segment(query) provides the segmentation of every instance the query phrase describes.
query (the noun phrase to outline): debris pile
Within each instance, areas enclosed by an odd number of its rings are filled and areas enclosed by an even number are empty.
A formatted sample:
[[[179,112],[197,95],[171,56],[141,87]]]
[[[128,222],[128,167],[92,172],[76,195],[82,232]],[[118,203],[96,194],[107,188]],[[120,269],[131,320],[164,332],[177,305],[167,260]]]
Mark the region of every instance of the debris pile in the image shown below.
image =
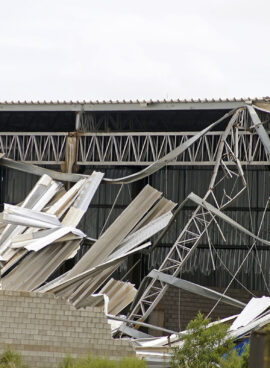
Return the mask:
[[[108,279],[126,257],[149,246],[151,242],[146,242],[149,238],[167,226],[172,216],[171,210],[175,207],[174,203],[164,198],[160,192],[148,185],[138,195],[123,212],[94,243],[74,267],[63,275],[46,283],[49,278],[63,262],[75,256],[87,234],[76,228],[86,211],[103,178],[103,174],[99,172],[94,172],[86,179],[79,180],[70,190],[65,191],[62,184],[55,181],[47,175],[43,175],[23,202],[18,206],[5,204],[2,216],[2,223],[7,225],[1,229],[0,243],[0,255],[3,266],[1,282],[3,289],[46,292],[51,292],[68,300],[77,308],[94,303],[88,297],[103,285],[100,293],[106,293],[110,299],[108,311],[113,314],[117,314],[134,300],[136,289],[131,284]]]

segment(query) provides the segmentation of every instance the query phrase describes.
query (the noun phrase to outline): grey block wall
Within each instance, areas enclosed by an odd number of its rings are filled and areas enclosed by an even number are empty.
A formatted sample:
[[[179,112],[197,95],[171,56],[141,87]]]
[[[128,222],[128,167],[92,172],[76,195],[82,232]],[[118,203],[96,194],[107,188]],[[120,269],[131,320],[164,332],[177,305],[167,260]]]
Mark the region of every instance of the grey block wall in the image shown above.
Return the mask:
[[[28,364],[33,368],[56,368],[60,360],[69,355],[73,357],[83,356],[91,354],[113,358],[136,355],[130,342],[122,340],[114,340],[111,336],[111,330],[103,311],[103,308],[88,308],[78,310],[64,300],[48,294],[30,293],[26,292],[6,291],[0,290],[0,352],[4,351],[9,347],[13,350],[19,352],[23,357],[24,362]]]

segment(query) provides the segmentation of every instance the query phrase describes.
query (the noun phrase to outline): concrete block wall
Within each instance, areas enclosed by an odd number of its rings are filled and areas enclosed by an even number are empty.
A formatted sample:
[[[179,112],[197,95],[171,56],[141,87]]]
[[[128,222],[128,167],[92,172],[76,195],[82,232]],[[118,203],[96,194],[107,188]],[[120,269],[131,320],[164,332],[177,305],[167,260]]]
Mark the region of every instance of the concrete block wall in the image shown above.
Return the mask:
[[[13,350],[19,352],[23,357],[24,362],[35,368],[56,368],[60,360],[68,355],[75,357],[91,354],[113,358],[136,355],[129,341],[112,339],[111,334],[111,330],[103,311],[103,308],[90,307],[78,310],[61,298],[56,298],[52,295],[46,294],[11,291],[4,291],[0,290],[0,352],[4,351],[9,347]]]
[[[199,311],[205,315],[207,315],[215,304],[216,301],[190,293],[179,289],[175,287],[169,287],[158,308],[160,314],[160,310],[162,310],[164,314],[164,327],[175,331],[179,331],[185,329],[189,321],[193,319]],[[240,309],[220,302],[211,315],[210,318],[214,320],[231,316],[232,315],[240,313]],[[225,294],[246,303],[252,298],[252,295],[243,289],[231,289]],[[254,291],[253,294],[259,297],[266,294],[263,292]],[[212,288],[214,290],[223,293],[224,289]]]

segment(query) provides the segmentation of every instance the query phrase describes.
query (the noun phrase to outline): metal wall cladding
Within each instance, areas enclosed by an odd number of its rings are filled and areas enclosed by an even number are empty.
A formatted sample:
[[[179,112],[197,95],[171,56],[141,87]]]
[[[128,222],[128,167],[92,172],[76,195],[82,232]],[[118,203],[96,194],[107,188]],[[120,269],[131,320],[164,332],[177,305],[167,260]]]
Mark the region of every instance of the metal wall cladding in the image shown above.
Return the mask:
[[[1,203],[18,204],[25,199],[27,195],[32,189],[35,184],[40,178],[37,176],[9,169],[0,166],[0,183]]]
[[[151,176],[138,183],[121,186],[104,184],[100,185],[91,205],[79,226],[90,237],[96,238],[101,234],[102,228],[106,229],[124,209],[145,184],[149,184],[163,192],[165,197],[175,202],[181,203],[189,193],[193,192],[203,197],[208,188],[213,169],[208,167],[174,167],[170,166],[163,169]],[[219,220],[219,224],[227,241],[223,240],[220,233],[214,224],[210,226],[209,233],[213,246],[217,248],[213,255],[216,270],[214,271],[211,255],[207,246],[207,240],[204,236],[199,244],[205,248],[199,247],[183,268],[182,276],[187,279],[210,286],[226,286],[231,279],[234,272],[238,269],[247,253],[248,247],[254,243],[252,239],[236,230],[231,226]],[[248,189],[225,210],[226,214],[246,228],[257,234],[261,224],[260,237],[269,240],[270,215],[269,206],[264,215],[264,211],[270,192],[270,170],[256,167],[243,167],[248,185]],[[250,289],[267,290],[266,284],[270,285],[270,251],[261,249],[252,252],[236,277]],[[13,170],[0,167],[1,182],[0,187],[1,202],[15,204],[20,203],[31,190],[38,177]],[[196,207],[190,201],[179,214],[175,222],[160,244],[147,259],[148,265],[146,272],[159,266]],[[105,172],[105,176],[113,178],[120,177],[136,172],[138,168],[105,168],[89,168],[89,174],[94,170]],[[216,190],[218,200],[222,197],[225,190],[228,195],[233,188],[236,192],[242,185],[239,179],[234,188],[231,180],[224,180]],[[124,263],[121,267],[121,271],[125,272],[128,266]],[[84,246],[78,255],[81,256],[88,248]],[[234,281],[233,286],[239,287],[238,283]],[[236,247],[241,249],[230,249]],[[116,200],[120,189],[120,194]],[[261,225],[263,215],[264,219]]]
[[[212,244],[218,249],[213,251],[215,271],[213,265],[212,257],[208,248],[202,249],[201,246],[208,246],[206,236],[202,237],[199,247],[185,265],[182,272],[183,278],[209,286],[225,287],[230,281],[242,263],[248,251],[248,247],[254,243],[253,239],[242,233],[223,221],[218,220],[226,241],[224,241],[217,227],[213,223],[208,230]],[[247,168],[243,167],[248,185],[248,189],[239,196],[229,207],[225,209],[225,213],[243,226],[256,234],[259,232],[260,237],[269,240],[270,208],[270,203],[267,202],[270,194],[270,171],[266,169]],[[206,168],[194,168],[174,169],[169,167],[160,173],[153,175],[151,184],[166,193],[168,198],[181,203],[189,193],[193,192],[203,197],[208,188],[212,173],[212,169]],[[270,284],[270,250],[253,250],[237,274],[237,279],[251,290],[266,290]],[[185,225],[192,212],[196,207],[191,203],[187,203],[186,207],[179,215],[175,223],[162,241],[159,247],[155,249],[148,261],[148,269],[158,268],[168,252],[170,246],[176,239]],[[234,188],[231,180],[225,180],[215,191],[217,198],[222,198],[224,189],[228,195],[233,188],[235,193],[243,186],[239,179]],[[236,280],[233,284],[234,287],[242,287]],[[229,249],[233,247],[238,247],[241,249]]]
[[[214,271],[213,264],[209,250],[199,248],[187,262],[184,267],[180,276],[184,279],[203,285],[213,287],[226,287],[231,281],[235,273],[238,272],[231,286],[240,289],[244,286],[250,290],[262,290],[269,294],[270,276],[269,272],[270,256],[270,252],[267,250],[252,251],[244,263],[243,261],[248,252],[247,249],[219,249],[213,252],[213,256],[215,267]],[[165,248],[161,248],[155,250],[148,265],[150,269],[157,268],[161,261],[167,253]]]

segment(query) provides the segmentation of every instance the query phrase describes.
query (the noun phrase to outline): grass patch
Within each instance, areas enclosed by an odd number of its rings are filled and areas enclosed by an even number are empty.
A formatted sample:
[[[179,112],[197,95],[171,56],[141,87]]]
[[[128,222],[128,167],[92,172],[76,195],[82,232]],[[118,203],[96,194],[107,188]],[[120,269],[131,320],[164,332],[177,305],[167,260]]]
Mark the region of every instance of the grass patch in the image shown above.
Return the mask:
[[[146,362],[135,357],[127,358],[123,358],[120,360],[109,360],[108,358],[96,357],[89,355],[88,357],[82,358],[73,359],[72,357],[68,356],[59,363],[58,367],[61,368],[146,368]],[[23,363],[21,355],[18,353],[13,351],[9,348],[4,352],[0,356],[0,368],[29,368],[29,366]]]
[[[22,358],[20,354],[15,352],[10,349],[7,350],[1,354],[0,359],[0,368],[27,368],[29,367],[22,362]]]
[[[120,360],[110,360],[107,358],[89,356],[85,358],[74,359],[68,356],[59,364],[58,368],[146,368],[146,364],[145,361],[139,359],[134,357],[130,358],[124,358]]]

